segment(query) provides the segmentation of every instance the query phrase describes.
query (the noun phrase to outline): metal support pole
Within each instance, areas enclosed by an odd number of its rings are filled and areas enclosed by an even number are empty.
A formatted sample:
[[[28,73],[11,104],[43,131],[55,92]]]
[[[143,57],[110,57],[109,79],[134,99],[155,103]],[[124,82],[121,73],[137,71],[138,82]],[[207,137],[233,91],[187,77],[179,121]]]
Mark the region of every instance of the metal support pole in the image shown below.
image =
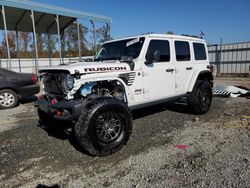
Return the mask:
[[[34,14],[33,10],[32,10],[30,15],[32,20],[33,34],[33,39],[35,51],[35,72],[37,76],[38,74],[38,67],[39,69],[38,64],[38,52],[37,43],[36,30],[35,23]]]
[[[48,39],[48,51],[49,55],[48,53],[49,57],[49,66],[52,66],[51,59],[51,34],[47,33]]]
[[[19,67],[19,71],[21,74],[21,66],[20,55],[19,42],[19,37],[17,29],[16,30],[16,36],[17,50],[17,54]]]
[[[248,51],[246,51],[245,55],[246,53],[245,57],[245,60],[247,60],[248,55]],[[247,62],[245,62],[245,72],[247,72]],[[246,47],[248,50],[249,46],[249,43],[247,43]],[[250,75],[250,65],[249,67],[249,77]]]
[[[80,31],[80,24],[77,20],[77,24],[78,38],[78,42],[79,56],[79,61],[82,61],[81,52],[81,44]]]
[[[97,52],[96,45],[96,32],[95,21],[91,20],[91,23],[93,27],[93,31],[94,41],[94,50],[95,54],[93,55],[96,55],[96,50]]]
[[[64,33],[65,35],[64,31],[62,32],[61,33],[61,38],[62,44],[61,42],[62,48],[61,46],[62,51],[61,49],[62,53],[62,64],[64,64],[65,52],[65,40]]]
[[[239,64],[238,59],[238,44],[237,42],[237,46],[236,49],[237,47],[236,54],[236,59],[235,68],[235,72],[233,73],[238,73],[237,70],[238,72],[237,67],[238,62]]]
[[[60,64],[62,64],[62,57],[61,44],[60,29],[60,25],[59,20],[60,22],[59,17],[59,15],[56,15],[56,20],[58,33],[58,37],[59,47],[59,52]]]
[[[111,33],[111,24],[109,24],[111,23],[107,24],[109,28],[109,40],[112,40]]]
[[[2,4],[2,12],[4,25],[5,35],[6,44],[7,50],[8,60],[7,64],[7,68],[11,70],[11,60],[10,53],[9,44],[8,37],[7,28],[6,19],[5,12],[5,8]]]
[[[242,62],[242,55],[243,47],[243,43],[241,43],[241,48],[240,52],[241,52],[240,62]],[[242,64],[240,64],[240,73],[242,73]],[[243,71],[243,73],[244,73],[244,72]]]
[[[222,57],[222,38],[221,36],[220,45],[220,59],[219,72],[221,75],[221,71]]]

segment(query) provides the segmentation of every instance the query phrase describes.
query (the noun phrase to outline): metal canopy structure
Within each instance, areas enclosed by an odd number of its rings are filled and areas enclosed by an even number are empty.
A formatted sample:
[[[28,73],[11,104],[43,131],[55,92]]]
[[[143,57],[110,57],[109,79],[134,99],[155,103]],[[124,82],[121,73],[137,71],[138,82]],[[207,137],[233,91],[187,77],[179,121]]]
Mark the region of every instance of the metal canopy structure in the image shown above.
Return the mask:
[[[26,0],[0,0],[1,9],[0,20],[0,29],[5,31],[6,44],[8,53],[9,65],[11,69],[9,46],[8,41],[7,30],[16,31],[18,37],[18,32],[18,31],[29,32],[33,32],[33,37],[36,55],[36,71],[37,73],[38,59],[37,44],[36,37],[35,33],[54,34],[58,34],[60,60],[62,59],[61,50],[60,37],[64,30],[71,24],[78,19],[82,19],[89,20],[93,26],[93,28],[95,33],[95,22],[102,22],[107,24],[110,26],[111,22],[111,18],[105,16],[97,15],[85,12],[73,10],[69,9],[45,4]],[[80,35],[78,33],[79,43],[79,58],[81,59],[80,39]],[[79,27],[79,21],[78,24]],[[17,39],[18,44],[18,38]]]

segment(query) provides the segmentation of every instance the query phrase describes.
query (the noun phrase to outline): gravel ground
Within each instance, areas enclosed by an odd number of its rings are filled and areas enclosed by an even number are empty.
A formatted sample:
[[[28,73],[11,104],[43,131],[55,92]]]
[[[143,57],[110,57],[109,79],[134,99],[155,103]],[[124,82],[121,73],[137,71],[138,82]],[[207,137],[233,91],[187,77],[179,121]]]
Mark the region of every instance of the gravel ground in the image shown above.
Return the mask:
[[[183,102],[173,102],[148,108],[133,112],[134,122],[134,127],[132,136],[126,147],[116,154],[103,158],[94,158],[80,152],[70,134],[60,129],[43,129],[39,124],[35,109],[32,103],[22,105],[10,110],[1,110],[0,117],[0,187],[40,187],[37,185],[64,187],[250,187],[250,100],[243,98],[214,98],[212,109],[206,115],[198,116],[190,114]],[[231,79],[220,78],[215,80],[215,84],[240,85],[250,88],[250,82],[248,78]],[[59,127],[62,125],[54,125]]]
[[[32,104],[22,105],[15,109],[1,112],[0,132],[0,187],[35,187],[40,184],[50,186],[57,184],[60,187],[187,187],[250,187],[250,100],[243,98],[214,98],[213,106],[207,114],[200,116],[191,115],[183,102],[169,103],[133,112],[134,120],[134,127],[132,136],[126,147],[114,155],[102,158],[96,158],[90,157],[78,151],[73,139],[68,132],[56,129],[42,129],[36,116],[36,111]],[[12,126],[11,130],[5,131],[2,127],[9,122],[7,127]]]
[[[22,104],[17,107],[12,109],[2,110],[0,112],[0,133],[5,131],[10,130],[19,126],[18,122],[21,121],[28,119],[27,120],[33,119],[31,118],[37,119],[36,115],[34,112],[36,111],[31,102],[30,104],[22,105]],[[33,117],[29,116],[32,115]]]

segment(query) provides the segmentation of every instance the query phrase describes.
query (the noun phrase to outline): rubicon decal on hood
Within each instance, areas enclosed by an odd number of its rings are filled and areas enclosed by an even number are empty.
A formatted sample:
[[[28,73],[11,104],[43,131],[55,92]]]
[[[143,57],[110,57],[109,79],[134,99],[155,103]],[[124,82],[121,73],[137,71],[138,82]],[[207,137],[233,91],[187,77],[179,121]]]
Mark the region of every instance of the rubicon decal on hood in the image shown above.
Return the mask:
[[[84,71],[87,72],[102,72],[117,71],[124,71],[128,69],[125,67],[97,67],[95,68],[84,68]]]
[[[83,62],[70,64],[69,66],[66,65],[44,68],[41,70],[40,71],[44,72],[52,70],[64,70],[70,72],[70,74],[75,74],[76,71],[82,74],[87,73],[87,74],[98,73],[102,73],[121,72],[125,72],[130,71],[131,68],[130,67],[128,63],[124,63],[119,61],[109,61],[105,62]]]

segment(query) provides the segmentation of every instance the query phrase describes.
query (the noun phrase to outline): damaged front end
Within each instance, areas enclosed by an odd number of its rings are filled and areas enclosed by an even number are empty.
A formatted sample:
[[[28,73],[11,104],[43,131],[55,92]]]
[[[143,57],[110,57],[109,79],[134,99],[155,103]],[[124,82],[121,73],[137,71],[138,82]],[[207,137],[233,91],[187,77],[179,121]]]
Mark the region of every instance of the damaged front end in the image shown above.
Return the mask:
[[[50,97],[59,99],[64,100],[67,96],[69,91],[73,89],[74,85],[74,77],[69,74],[69,72],[65,71],[66,72],[59,71],[61,72],[53,71],[48,71],[50,72],[46,72],[42,73],[41,78],[42,81],[44,94]]]
[[[38,110],[41,110],[52,117],[56,119],[72,121],[77,120],[81,112],[82,106],[91,100],[100,97],[114,97],[121,101],[128,102],[125,93],[125,89],[122,83],[116,79],[112,80],[108,79],[95,80],[93,76],[93,81],[85,81],[82,75],[78,72],[72,75],[69,71],[55,70],[47,70],[42,72],[41,73],[41,79],[42,83],[43,95],[38,99],[37,104]]]
[[[38,98],[36,105],[38,109],[44,112],[52,117],[56,119],[63,120],[71,121],[76,120],[79,116],[81,109],[81,100],[69,100],[68,97],[69,93],[74,87],[75,78],[67,71],[48,71],[44,72],[41,72],[41,79],[42,83],[43,95]]]

